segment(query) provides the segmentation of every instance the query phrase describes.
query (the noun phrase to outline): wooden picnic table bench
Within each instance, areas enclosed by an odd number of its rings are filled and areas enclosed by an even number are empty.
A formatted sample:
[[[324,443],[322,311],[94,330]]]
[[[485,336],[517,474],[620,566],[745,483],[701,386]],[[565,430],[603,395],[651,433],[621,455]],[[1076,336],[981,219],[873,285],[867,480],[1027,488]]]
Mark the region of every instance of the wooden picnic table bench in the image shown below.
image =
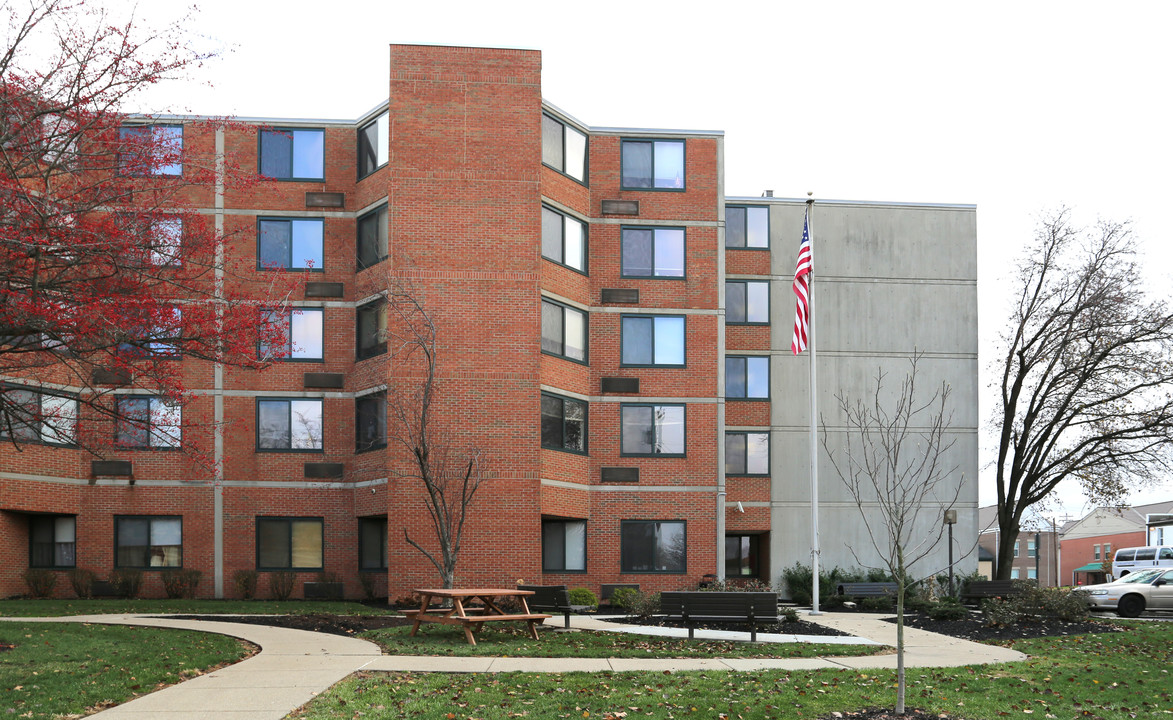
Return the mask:
[[[474,589],[417,589],[413,591],[421,597],[421,608],[417,610],[405,610],[404,615],[413,620],[410,636],[415,636],[420,624],[425,621],[461,627],[469,644],[476,646],[474,635],[488,622],[521,621],[527,623],[530,636],[535,640],[539,639],[535,625],[552,616],[548,614],[530,612],[525,597],[533,595],[532,591],[516,589],[495,589],[478,588]],[[523,609],[522,613],[505,612],[497,603],[500,598],[515,597],[519,599]],[[484,606],[483,610],[470,612],[465,606],[467,601],[480,600]],[[452,607],[430,607],[433,599],[451,599]]]
[[[778,594],[771,592],[729,591],[683,591],[683,592],[661,592],[661,611],[669,618],[680,617],[689,629],[689,639],[694,639],[695,624],[708,621],[731,622],[744,622],[750,624],[751,640],[756,642],[757,624],[778,623]]]

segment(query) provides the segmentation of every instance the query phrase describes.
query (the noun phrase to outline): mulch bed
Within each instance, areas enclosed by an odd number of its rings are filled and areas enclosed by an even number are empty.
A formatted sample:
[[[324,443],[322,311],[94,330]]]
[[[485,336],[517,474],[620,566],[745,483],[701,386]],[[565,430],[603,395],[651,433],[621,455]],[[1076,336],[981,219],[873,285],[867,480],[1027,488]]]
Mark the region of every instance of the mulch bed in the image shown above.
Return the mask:
[[[818,624],[800,620],[796,622],[788,622],[769,624],[757,624],[758,633],[774,633],[796,635],[829,636],[845,636],[849,634]],[[635,618],[618,616],[614,617],[601,617],[597,619],[627,625],[685,628],[683,623],[676,621],[669,621],[663,617]],[[696,624],[697,629],[750,632],[749,623],[730,622],[706,622]]]
[[[988,627],[978,614],[972,613],[969,618],[958,620],[934,620],[924,615],[906,616],[905,626],[974,641],[1002,642],[1021,639],[1118,632],[1123,629],[1108,622],[1089,620],[1069,622],[1051,619],[1020,623],[1005,627]]]

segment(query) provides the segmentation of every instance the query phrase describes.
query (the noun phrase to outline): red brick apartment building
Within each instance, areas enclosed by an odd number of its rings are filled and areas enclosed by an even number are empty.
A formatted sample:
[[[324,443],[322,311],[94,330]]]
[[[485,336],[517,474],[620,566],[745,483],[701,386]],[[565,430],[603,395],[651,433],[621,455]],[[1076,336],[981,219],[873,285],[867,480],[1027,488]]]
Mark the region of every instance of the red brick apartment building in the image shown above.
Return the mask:
[[[98,459],[66,442],[0,448],[0,596],[25,592],[20,573],[29,567],[145,570],[145,595],[159,595],[162,567],[199,569],[199,596],[232,597],[234,571],[294,570],[302,582],[325,570],[342,577],[347,596],[359,597],[361,572],[383,578],[391,598],[438,583],[436,571],[403,536],[434,546],[420,485],[402,480],[400,451],[386,437],[387,403],[398,369],[378,329],[388,277],[408,277],[437,327],[442,385],[438,411],[457,446],[481,448],[487,475],[471,515],[456,577],[458,585],[563,584],[599,589],[604,583],[636,583],[646,590],[692,588],[705,574],[776,579],[784,565],[810,561],[806,356],[789,354],[794,304],[790,286],[805,207],[803,200],[724,197],[722,132],[592,128],[542,100],[538,51],[392,45],[388,103],[356,121],[244,120],[218,137],[205,137],[179,117],[185,145],[219,145],[275,179],[243,193],[204,194],[205,210],[260,268],[275,264],[305,271],[304,293],[291,301],[292,356],[264,371],[221,368],[189,358],[183,371],[196,400],[183,409],[184,433],[203,433],[218,472],[158,447],[127,449]],[[976,235],[973,206],[830,202],[817,205],[815,267],[828,289],[815,306],[830,318],[819,338],[820,406],[833,433],[841,429],[831,393],[865,388],[879,365],[900,373],[914,349],[924,353],[924,373],[954,385],[960,518],[957,538],[976,532]],[[824,463],[820,478],[823,566],[852,566],[869,557],[858,513]],[[959,571],[976,567],[976,555],[960,560]],[[944,546],[930,561],[943,568]]]

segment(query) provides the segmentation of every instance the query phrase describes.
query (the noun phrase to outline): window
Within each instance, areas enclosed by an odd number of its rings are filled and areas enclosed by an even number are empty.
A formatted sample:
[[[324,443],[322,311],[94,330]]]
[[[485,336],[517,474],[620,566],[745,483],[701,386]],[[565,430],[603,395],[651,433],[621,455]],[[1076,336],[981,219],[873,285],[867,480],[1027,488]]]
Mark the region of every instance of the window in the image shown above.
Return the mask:
[[[726,535],[725,542],[726,569],[725,573],[727,578],[746,577],[758,577],[759,535]]]
[[[261,175],[268,178],[287,180],[324,180],[324,131],[320,129],[276,129],[260,131],[259,166]]]
[[[264,312],[265,334],[260,341],[259,354],[260,359],[282,361],[323,361],[324,343],[324,310],[320,308],[291,308],[283,310],[269,310]]]
[[[685,456],[685,405],[622,405],[621,410],[621,454],[626,456],[634,455]]]
[[[1111,551],[1112,547],[1111,544],[1104,544],[1103,549],[1103,557],[1106,561],[1111,555]]]
[[[257,450],[262,451],[321,451],[323,447],[323,401],[319,399],[294,400],[286,399],[257,399]]]
[[[587,225],[573,217],[543,206],[542,211],[542,257],[584,273],[586,272]]]
[[[547,448],[585,453],[587,449],[586,441],[588,406],[586,402],[565,397],[542,393],[541,398],[541,446]]]
[[[622,189],[662,189],[681,190],[685,189],[685,142],[681,140],[623,140],[621,149],[622,181]]]
[[[76,517],[70,516],[37,515],[29,517],[29,531],[30,547],[29,566],[41,568],[65,568],[74,567],[76,563]]]
[[[726,320],[728,324],[768,324],[770,320],[769,315],[769,281],[726,281],[725,285],[726,295]]]
[[[685,232],[683,228],[636,228],[626,227],[622,229],[621,272],[622,277],[648,277],[681,278],[685,277]]]
[[[364,571],[373,570],[384,570],[388,569],[387,552],[387,519],[383,517],[374,517],[370,518],[359,518],[359,569]]]
[[[178,266],[182,264],[182,254],[183,222],[181,218],[174,217],[157,219],[151,222],[149,237],[150,241],[149,256],[152,264],[158,266]]]
[[[148,449],[179,448],[181,443],[182,409],[179,404],[158,397],[120,396],[116,400],[116,444],[123,447]]]
[[[1093,546],[1093,560],[1101,560],[1101,546],[1097,544]]]
[[[1027,569],[1027,579],[1037,580],[1037,568],[1032,567]]]
[[[1019,579],[1020,569],[1016,567],[1011,568],[1011,579]]]
[[[623,316],[621,320],[622,337],[621,366],[683,366],[685,362],[685,318],[681,316]]]
[[[387,163],[389,156],[389,114],[385,111],[373,121],[365,125],[358,130],[358,178],[362,179]]]
[[[388,207],[384,205],[359,217],[357,223],[357,248],[356,252],[358,269],[370,267],[386,259],[388,255]]]
[[[324,224],[323,219],[291,219],[261,218],[258,223],[257,270],[272,270],[276,269],[324,271],[324,252],[323,248]]]
[[[542,520],[542,572],[586,572],[586,520]]]
[[[356,451],[365,451],[386,446],[386,392],[379,392],[355,398]]]
[[[0,403],[0,438],[21,443],[33,442],[60,445],[73,445],[76,439],[76,425],[78,413],[78,402],[76,398],[42,393],[34,390],[13,386],[0,387],[3,397]]]
[[[587,136],[576,128],[572,127],[549,115],[542,114],[542,162],[584,184],[587,177]]]
[[[1037,556],[1037,552],[1036,541],[1033,539],[1028,539],[1027,552],[1027,557],[1033,558]]]
[[[766,475],[770,474],[769,457],[769,432],[727,432],[725,436],[725,471],[727,475]]]
[[[60,160],[62,165],[71,166],[76,158],[78,127],[76,122],[57,113],[49,113],[41,116],[41,142],[44,149],[43,158],[46,163],[56,163]]]
[[[256,533],[257,569],[262,570],[319,570],[323,568],[323,520],[319,518],[257,517]]]
[[[155,309],[148,307],[141,310],[144,319],[139,327],[123,330],[126,336],[118,347],[120,352],[128,356],[137,357],[173,358],[181,355],[179,341],[183,339],[182,316],[180,308],[163,306]]]
[[[650,573],[655,572],[684,573],[686,569],[686,530],[684,521],[663,521],[625,520],[621,523],[621,573]]]
[[[586,362],[588,320],[585,312],[551,301],[542,299],[542,351],[551,354],[582,362]]]
[[[752,206],[726,206],[726,224],[725,247],[730,248],[756,248],[765,249],[769,247],[769,211],[768,207]]]
[[[380,299],[360,306],[356,310],[356,359],[361,360],[385,353],[387,349],[386,339],[388,306],[384,300]]]
[[[726,357],[726,397],[734,399],[769,399],[769,357]]]
[[[1015,541],[1013,553],[1013,557],[1017,558],[1020,554],[1020,541]]]
[[[130,125],[120,128],[120,149],[118,163],[122,174],[144,176],[150,175],[171,176],[183,175],[183,125]]]
[[[182,517],[146,517],[134,516],[130,517],[115,517],[115,566],[122,568],[174,567],[182,567]]]

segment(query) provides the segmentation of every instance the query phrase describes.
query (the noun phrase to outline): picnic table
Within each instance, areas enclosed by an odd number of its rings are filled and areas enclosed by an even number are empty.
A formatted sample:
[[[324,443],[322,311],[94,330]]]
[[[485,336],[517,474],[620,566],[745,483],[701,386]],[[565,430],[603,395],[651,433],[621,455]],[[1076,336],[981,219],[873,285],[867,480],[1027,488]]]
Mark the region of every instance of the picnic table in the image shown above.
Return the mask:
[[[510,621],[527,622],[531,638],[538,640],[535,624],[552,616],[548,614],[531,613],[525,598],[535,593],[514,588],[500,589],[476,588],[472,589],[414,589],[421,598],[421,608],[417,610],[404,610],[404,615],[412,619],[413,623],[410,635],[415,636],[421,622],[431,622],[462,627],[467,641],[475,646],[474,632],[479,632],[485,623]],[[498,604],[499,599],[513,597],[520,599],[523,613],[510,613],[501,609]],[[451,599],[451,607],[430,607],[433,600]],[[467,604],[478,599],[483,604],[483,608],[468,608]]]

